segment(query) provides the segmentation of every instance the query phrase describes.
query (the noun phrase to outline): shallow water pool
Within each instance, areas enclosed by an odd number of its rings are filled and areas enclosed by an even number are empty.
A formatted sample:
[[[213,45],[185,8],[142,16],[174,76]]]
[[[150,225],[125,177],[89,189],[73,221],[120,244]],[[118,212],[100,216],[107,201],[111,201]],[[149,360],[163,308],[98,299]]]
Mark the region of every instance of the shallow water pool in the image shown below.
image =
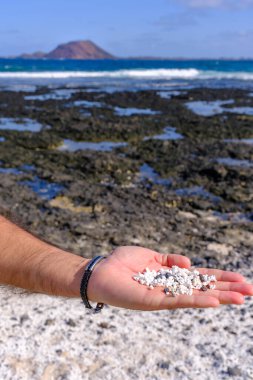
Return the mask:
[[[0,130],[8,130],[23,131],[38,132],[42,130],[43,125],[37,121],[32,119],[26,118],[21,119],[9,118],[0,118]]]
[[[79,141],[75,141],[67,139],[65,139],[60,147],[59,146],[57,150],[74,152],[80,150],[84,150],[105,151],[112,151],[114,148],[126,146],[129,144],[122,142],[113,142],[109,141],[95,142]]]

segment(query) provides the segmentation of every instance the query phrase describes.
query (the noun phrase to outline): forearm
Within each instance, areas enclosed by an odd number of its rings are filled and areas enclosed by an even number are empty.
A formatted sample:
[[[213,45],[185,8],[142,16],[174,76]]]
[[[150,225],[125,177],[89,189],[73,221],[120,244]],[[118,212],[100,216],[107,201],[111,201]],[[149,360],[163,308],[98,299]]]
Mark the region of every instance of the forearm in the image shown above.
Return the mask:
[[[81,280],[87,260],[79,256],[66,252],[40,240],[4,218],[0,216],[0,283],[11,285],[29,290],[29,291],[61,296],[72,297],[79,297],[79,289]]]

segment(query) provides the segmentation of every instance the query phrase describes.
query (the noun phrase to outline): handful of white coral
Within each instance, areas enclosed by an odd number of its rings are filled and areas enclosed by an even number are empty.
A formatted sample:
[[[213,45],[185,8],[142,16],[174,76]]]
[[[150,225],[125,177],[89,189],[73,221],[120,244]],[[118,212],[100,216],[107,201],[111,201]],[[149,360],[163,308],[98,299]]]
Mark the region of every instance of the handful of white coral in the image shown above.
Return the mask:
[[[190,271],[190,270],[176,266],[172,266],[172,268],[165,269],[163,268],[158,271],[146,269],[143,273],[139,273],[133,276],[133,279],[137,281],[143,285],[147,285],[150,289],[154,289],[154,287],[164,287],[164,293],[174,296],[182,294],[192,295],[194,289],[205,291],[209,289],[215,289],[215,285],[212,283],[216,282],[216,278],[214,275],[208,276],[209,275],[200,274],[199,271],[195,270]]]

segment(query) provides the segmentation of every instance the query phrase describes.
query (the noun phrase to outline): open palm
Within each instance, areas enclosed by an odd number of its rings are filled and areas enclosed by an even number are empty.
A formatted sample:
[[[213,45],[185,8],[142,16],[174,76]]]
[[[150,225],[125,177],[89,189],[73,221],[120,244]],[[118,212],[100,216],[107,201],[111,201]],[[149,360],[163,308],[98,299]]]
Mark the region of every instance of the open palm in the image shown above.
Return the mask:
[[[217,279],[215,290],[202,291],[194,290],[193,295],[180,295],[173,297],[166,295],[161,287],[151,290],[144,286],[133,280],[133,276],[140,271],[141,273],[146,267],[157,270],[163,267],[170,267],[173,265],[186,268],[190,268],[190,260],[185,256],[174,254],[165,255],[145,248],[133,246],[124,246],[115,249],[107,258],[99,263],[95,268],[90,279],[88,287],[88,296],[91,301],[102,302],[110,305],[129,309],[146,310],[175,309],[173,308],[197,308],[216,307],[220,304],[242,304],[244,301],[244,295],[253,295],[253,286],[246,283],[244,277],[237,273],[215,269],[197,268],[201,274],[214,274]]]

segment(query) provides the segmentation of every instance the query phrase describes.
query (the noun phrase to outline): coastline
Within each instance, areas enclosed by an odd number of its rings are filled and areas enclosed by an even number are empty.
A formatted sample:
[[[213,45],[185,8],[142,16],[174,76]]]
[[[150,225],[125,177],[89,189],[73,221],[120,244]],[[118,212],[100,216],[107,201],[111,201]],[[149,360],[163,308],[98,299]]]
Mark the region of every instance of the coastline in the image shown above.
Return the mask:
[[[233,108],[253,105],[253,98],[247,91],[235,89],[194,89],[163,97],[155,91],[103,93],[88,91],[83,88],[71,90],[70,89],[54,90],[43,87],[38,92],[26,93],[0,92],[1,108],[1,120],[15,128],[10,130],[0,126],[1,146],[1,205],[11,210],[15,204],[15,214],[24,215],[24,223],[42,236],[50,236],[53,243],[80,253],[86,245],[90,257],[99,249],[110,251],[115,245],[134,244],[147,245],[151,248],[184,252],[192,257],[198,257],[203,245],[208,245],[207,230],[211,241],[230,245],[231,234],[239,229],[243,235],[252,234],[252,201],[251,197],[252,175],[252,145],[244,142],[252,137],[251,116],[228,112]],[[190,101],[216,101],[218,97],[223,102],[233,99],[233,104],[224,104],[224,112],[209,116],[199,116],[185,105]],[[224,264],[214,256],[208,260],[215,265],[232,265],[229,257]],[[247,258],[248,252],[247,244],[238,242],[241,255]],[[23,130],[16,131],[23,119],[27,123]],[[50,99],[42,97],[49,93],[56,98]],[[148,110],[147,114],[134,113],[138,110]],[[130,115],[121,113],[128,108]],[[210,263],[203,258],[203,265]],[[62,240],[63,230],[67,232]],[[8,187],[8,198],[5,194]],[[143,230],[143,219],[146,223]],[[217,103],[214,108],[217,112]]]

